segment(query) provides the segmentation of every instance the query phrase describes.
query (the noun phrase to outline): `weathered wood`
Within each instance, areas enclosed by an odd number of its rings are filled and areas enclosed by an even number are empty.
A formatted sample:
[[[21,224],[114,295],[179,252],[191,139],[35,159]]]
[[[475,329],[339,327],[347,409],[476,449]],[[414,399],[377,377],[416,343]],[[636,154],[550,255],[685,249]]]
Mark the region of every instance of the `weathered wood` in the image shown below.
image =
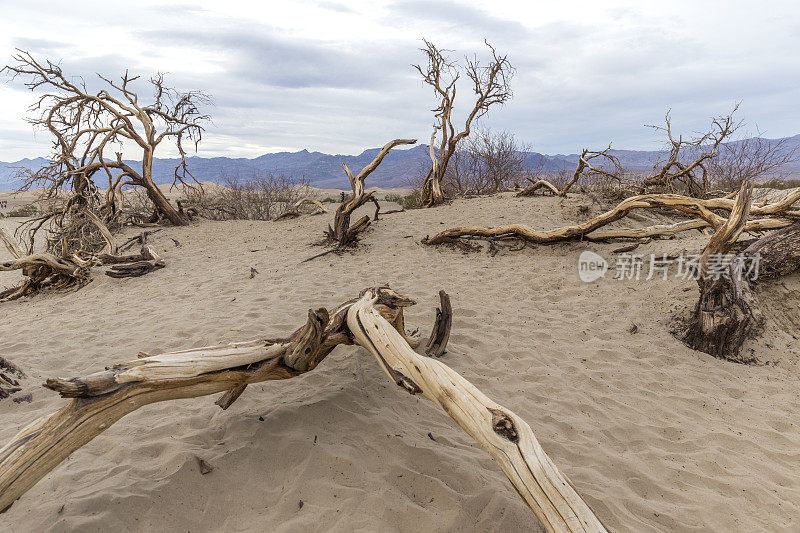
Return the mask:
[[[445,291],[439,290],[440,303],[440,307],[436,309],[436,317],[433,328],[426,346],[426,354],[430,356],[441,357],[445,352],[449,338],[452,321],[452,309],[449,297]]]
[[[738,279],[726,279],[722,276],[710,277],[708,271],[709,257],[727,253],[738,239],[746,225],[746,221],[751,205],[752,184],[744,183],[737,197],[736,203],[725,223],[720,226],[704,248],[699,260],[699,272],[698,283],[700,290],[700,297],[698,301],[685,338],[688,344],[693,348],[715,356],[738,361],[741,347],[745,339],[760,321],[754,315],[756,304],[749,289],[743,293],[742,284],[746,284],[740,273],[734,273],[729,270],[729,274]],[[736,268],[743,265],[735,260],[729,267]],[[749,362],[742,358],[739,362]]]
[[[353,344],[345,323],[347,304],[331,315],[324,309],[309,312],[308,322],[285,340],[262,340],[189,350],[140,358],[85,377],[48,379],[45,386],[73,400],[55,413],[41,418],[24,429],[0,450],[0,509],[5,509],[68,456],[125,415],[147,404],[168,400],[201,396],[238,389],[250,383],[291,378],[313,369],[337,344]]]
[[[149,403],[226,392],[216,403],[225,409],[242,394],[248,384],[270,380],[291,378],[314,369],[338,344],[359,344],[371,352],[384,372],[397,384],[413,394],[428,398],[444,409],[464,430],[492,455],[524,501],[549,531],[606,531],[602,524],[541,448],[530,427],[514,413],[492,401],[465,379],[439,361],[415,353],[404,330],[403,309],[415,303],[385,286],[363,290],[361,297],[344,303],[331,313],[323,309],[309,311],[307,323],[285,340],[262,340],[141,357],[86,377],[48,379],[46,386],[72,401],[57,412],[39,419],[25,428],[0,450],[0,509],[5,510],[65,458],[127,414]],[[444,295],[440,293],[443,309],[447,307]]]
[[[559,189],[554,185],[546,180],[538,180],[515,195],[518,197],[532,196],[537,190],[542,189],[548,190],[554,195],[559,195],[560,193]]]
[[[316,214],[327,213],[328,209],[319,201],[313,198],[308,197],[300,199],[296,202],[286,211],[274,219],[276,221],[294,218],[301,216],[299,209],[303,204],[310,204],[316,206],[319,210]]]
[[[0,356],[0,399],[6,398],[22,389],[18,380],[26,377],[25,373],[16,365],[10,361]]]
[[[447,229],[422,242],[431,245],[450,243],[463,239],[516,239],[535,244],[548,244],[573,240],[597,241],[622,238],[637,238],[672,235],[684,231],[706,227],[717,229],[728,220],[715,212],[734,210],[734,199],[726,198],[702,199],[673,194],[636,195],[626,199],[610,210],[583,223],[542,231],[536,231],[525,225],[517,224],[489,228],[461,227]],[[792,207],[800,198],[800,189],[791,192],[778,202],[749,208],[749,214],[764,217],[746,221],[743,231],[757,231],[787,227],[800,218],[800,210]],[[636,209],[668,209],[695,219],[669,225],[659,225],[637,229],[599,229],[626,216]]]
[[[529,425],[510,410],[494,402],[459,374],[436,359],[421,356],[413,351],[387,320],[387,316],[374,304],[380,297],[380,289],[366,290],[362,298],[351,306],[347,314],[347,322],[356,342],[371,353],[387,376],[401,388],[414,395],[422,396],[442,408],[458,425],[490,454],[514,486],[517,492],[548,531],[560,532],[583,531],[604,532],[606,528],[542,449]]]
[[[371,224],[368,216],[364,216],[351,226],[350,219],[352,212],[369,201],[373,201],[376,205],[375,220],[377,220],[379,206],[373,192],[366,193],[364,181],[368,175],[376,169],[392,148],[400,145],[415,144],[417,139],[395,139],[384,146],[370,163],[361,170],[355,177],[346,164],[342,162],[342,167],[349,179],[352,189],[352,196],[341,202],[335,214],[333,228],[329,225],[327,233],[328,239],[341,247],[354,243],[358,239],[358,234],[362,232]]]
[[[767,234],[748,245],[731,263],[726,276],[706,281],[701,287],[701,293],[684,337],[687,344],[693,348],[718,357],[741,363],[755,362],[756,358],[741,351],[745,340],[755,335],[763,328],[766,316],[759,303],[753,287],[754,281],[772,279],[787,275],[800,269],[800,221],[791,225]],[[750,280],[741,274],[747,271],[745,261],[754,261],[757,256],[759,263],[757,280]]]

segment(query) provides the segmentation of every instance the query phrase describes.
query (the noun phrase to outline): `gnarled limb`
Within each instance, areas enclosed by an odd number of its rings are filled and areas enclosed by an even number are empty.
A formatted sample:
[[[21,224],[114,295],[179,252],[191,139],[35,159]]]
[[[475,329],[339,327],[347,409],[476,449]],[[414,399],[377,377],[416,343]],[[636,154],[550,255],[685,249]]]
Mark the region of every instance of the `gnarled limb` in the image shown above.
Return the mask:
[[[531,185],[516,194],[517,198],[518,197],[532,196],[537,190],[542,189],[548,190],[554,195],[559,195],[560,193],[559,189],[553,184],[546,180],[538,180]]]
[[[366,165],[355,177],[344,162],[342,166],[349,179],[352,189],[352,196],[341,203],[336,212],[333,227],[328,227],[327,236],[330,241],[335,243],[339,246],[345,246],[355,242],[359,233],[363,231],[371,224],[368,216],[364,216],[351,226],[350,219],[352,212],[369,201],[373,201],[377,207],[375,215],[376,221],[379,208],[377,201],[373,196],[374,192],[366,193],[364,181],[369,174],[375,170],[391,149],[399,145],[416,144],[416,139],[396,139],[386,144],[379,152],[370,164]]]
[[[95,263],[91,260],[86,261],[76,257],[57,257],[51,253],[45,252],[24,255],[21,246],[11,237],[4,230],[0,229],[0,239],[15,259],[0,263],[0,271],[22,270],[27,279],[19,286],[0,291],[0,302],[10,301],[34,294],[43,289],[59,289],[79,287],[88,282],[89,278],[89,268]]]
[[[316,214],[327,213],[328,209],[319,201],[313,198],[308,197],[300,199],[296,202],[286,211],[274,219],[275,221],[299,217],[301,214],[299,210],[300,207],[305,204],[310,204],[315,206],[320,210]]]
[[[6,398],[13,394],[22,390],[18,380],[22,378],[26,377],[23,371],[16,365],[10,361],[0,356],[0,399]]]
[[[377,303],[383,289],[368,289],[361,298],[351,306],[347,314],[347,323],[356,343],[368,349],[388,377],[407,392],[427,398],[443,409],[456,423],[491,455],[514,486],[520,496],[548,531],[586,531],[605,532],[606,528],[542,449],[529,425],[510,410],[494,402],[463,377],[436,359],[421,356],[412,350],[397,331],[390,326],[392,308],[382,309]]]
[[[403,308],[414,304],[413,300],[398,294],[385,286],[363,290],[361,297],[344,303],[331,313],[323,309],[309,311],[307,323],[286,339],[262,340],[141,357],[88,376],[69,379],[48,379],[46,386],[72,401],[56,413],[41,418],[25,428],[0,450],[0,510],[4,510],[68,456],[125,415],[149,403],[226,392],[216,403],[226,409],[251,383],[291,378],[314,369],[339,344],[358,344],[368,349],[392,380],[414,394],[420,394],[438,404],[471,436],[493,456],[525,502],[549,531],[605,531],[604,527],[540,447],[530,427],[515,414],[492,401],[461,376],[438,361],[415,354],[404,331]]]
[[[165,262],[158,255],[152,247],[146,244],[147,232],[143,232],[137,237],[141,244],[141,251],[137,254],[130,254],[123,256],[106,254],[102,254],[96,258],[102,265],[112,265],[110,269],[104,273],[110,277],[116,278],[131,277],[138,277],[153,271],[165,267]]]
[[[727,198],[701,199],[671,194],[635,195],[624,200],[611,210],[582,223],[544,231],[536,231],[524,225],[518,224],[488,228],[460,227],[447,229],[423,241],[427,244],[434,245],[454,242],[464,239],[516,239],[535,244],[546,244],[574,240],[598,241],[620,238],[638,238],[665,235],[673,235],[679,232],[708,226],[717,229],[728,220],[714,211],[732,211],[735,207],[734,199]],[[765,218],[746,221],[743,231],[757,231],[765,229],[777,229],[791,225],[793,220],[800,220],[800,211],[792,207],[800,198],[800,189],[789,193],[780,201],[760,206],[749,206],[749,214]],[[639,229],[607,229],[602,231],[598,229],[623,218],[636,209],[669,209],[696,219],[669,225],[660,225]]]

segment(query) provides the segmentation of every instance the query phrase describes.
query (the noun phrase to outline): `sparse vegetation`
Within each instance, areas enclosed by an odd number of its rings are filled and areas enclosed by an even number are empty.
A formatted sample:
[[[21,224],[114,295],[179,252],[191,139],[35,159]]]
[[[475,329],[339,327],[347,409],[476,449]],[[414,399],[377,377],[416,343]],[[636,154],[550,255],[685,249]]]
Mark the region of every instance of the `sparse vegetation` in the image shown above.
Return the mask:
[[[36,216],[40,212],[36,205],[32,204],[28,204],[11,210],[7,212],[4,216],[9,218],[28,218]],[[0,216],[3,216],[1,213]]]
[[[282,175],[263,174],[256,172],[248,179],[224,178],[225,185],[220,187],[193,187],[187,189],[185,201],[180,202],[183,208],[189,210],[193,209],[195,214],[200,217],[213,220],[272,220],[284,214],[299,200],[313,195],[307,182],[303,179],[297,181]],[[312,209],[309,205],[300,209]]]

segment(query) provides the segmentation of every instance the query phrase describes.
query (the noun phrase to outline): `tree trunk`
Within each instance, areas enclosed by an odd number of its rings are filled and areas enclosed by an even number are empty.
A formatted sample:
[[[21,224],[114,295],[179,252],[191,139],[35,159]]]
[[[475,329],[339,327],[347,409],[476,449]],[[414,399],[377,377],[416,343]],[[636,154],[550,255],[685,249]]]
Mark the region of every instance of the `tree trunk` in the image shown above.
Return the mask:
[[[377,222],[380,207],[378,201],[374,197],[373,192],[365,193],[365,182],[367,176],[377,168],[392,148],[399,145],[416,143],[415,139],[396,139],[386,144],[375,157],[371,163],[365,166],[355,177],[343,161],[342,167],[349,179],[352,189],[352,196],[341,202],[336,212],[333,227],[328,227],[327,236],[330,241],[337,243],[339,247],[346,246],[357,241],[358,234],[366,229],[370,224],[369,216],[363,216],[351,226],[350,222],[351,214],[359,207],[372,200],[376,207],[374,218]]]
[[[145,189],[148,196],[157,211],[174,225],[179,226],[187,225],[188,221],[172,206],[162,191],[154,182],[152,178],[152,170],[153,154],[152,150],[144,150],[143,163],[141,181],[140,185]]]
[[[755,361],[754,357],[741,353],[745,340],[756,334],[763,328],[765,317],[748,279],[741,274],[746,270],[745,261],[758,260],[758,280],[774,279],[791,273],[800,268],[800,222],[770,233],[756,240],[732,261],[727,276],[710,281],[704,284],[692,318],[684,337],[685,342],[693,348],[717,357],[741,363],[750,363]]]

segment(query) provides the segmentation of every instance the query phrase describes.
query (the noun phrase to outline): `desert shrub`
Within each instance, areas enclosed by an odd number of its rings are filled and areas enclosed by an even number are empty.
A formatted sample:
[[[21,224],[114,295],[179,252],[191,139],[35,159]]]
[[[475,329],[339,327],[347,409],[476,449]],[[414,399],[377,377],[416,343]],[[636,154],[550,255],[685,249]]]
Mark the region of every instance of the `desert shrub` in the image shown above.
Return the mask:
[[[798,160],[796,149],[789,144],[788,139],[772,140],[766,139],[760,136],[755,136],[721,145],[718,152],[708,165],[710,180],[715,187],[724,191],[734,191],[739,189],[744,181],[754,181],[767,180],[778,188],[791,188],[781,183],[785,176],[784,167]]]
[[[766,181],[756,182],[754,185],[755,187],[760,188],[766,188],[777,189],[781,190],[790,189],[800,187],[800,179],[771,179]]]
[[[16,217],[27,218],[32,217],[37,215],[39,211],[35,204],[28,204],[27,205],[21,206],[8,212],[6,215],[8,217]]]
[[[389,202],[393,202],[399,204],[404,209],[414,209],[423,207],[423,197],[421,189],[417,188],[412,190],[409,194],[405,195],[395,194],[387,194],[384,199]]]
[[[519,143],[511,133],[504,131],[494,131],[481,128],[465,139],[462,147],[453,154],[441,184],[446,195],[452,197],[490,194],[516,187],[525,180],[527,170],[525,163],[530,147]]]
[[[225,177],[225,185],[217,188],[205,187],[196,187],[186,190],[185,199],[181,203],[187,209],[193,209],[198,216],[214,220],[271,220],[279,216],[291,208],[293,204],[302,198],[312,196],[310,187],[304,179],[297,181],[282,175],[262,174],[254,173],[252,177],[244,180]]]

